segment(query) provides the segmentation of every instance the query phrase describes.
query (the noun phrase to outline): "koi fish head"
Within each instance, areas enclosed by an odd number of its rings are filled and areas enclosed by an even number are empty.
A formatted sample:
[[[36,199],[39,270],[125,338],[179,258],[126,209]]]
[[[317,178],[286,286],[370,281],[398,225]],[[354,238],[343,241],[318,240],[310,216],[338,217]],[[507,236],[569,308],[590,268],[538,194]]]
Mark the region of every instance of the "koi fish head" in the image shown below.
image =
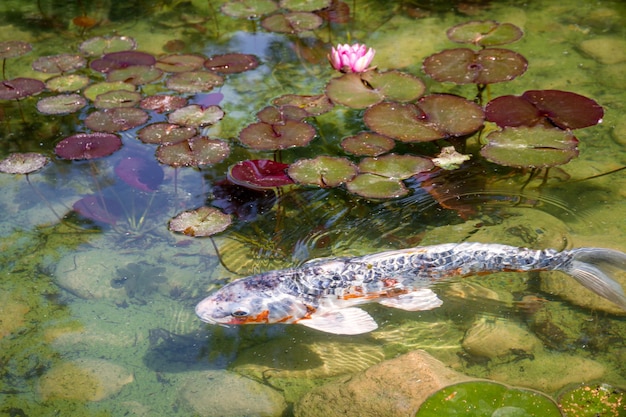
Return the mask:
[[[262,323],[292,323],[310,314],[311,308],[301,301],[294,295],[281,291],[281,279],[278,273],[267,273],[237,280],[223,287],[200,302],[196,307],[196,313],[203,322],[217,324],[236,325]]]

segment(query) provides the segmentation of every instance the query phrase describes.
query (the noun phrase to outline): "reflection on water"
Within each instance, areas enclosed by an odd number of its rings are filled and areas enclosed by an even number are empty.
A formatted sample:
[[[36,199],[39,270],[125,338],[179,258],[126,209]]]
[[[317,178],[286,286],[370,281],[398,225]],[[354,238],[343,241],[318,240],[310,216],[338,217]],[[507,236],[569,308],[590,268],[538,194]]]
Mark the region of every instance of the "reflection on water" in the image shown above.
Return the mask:
[[[3,77],[38,76],[29,66],[39,56],[75,52],[85,38],[115,34],[130,36],[150,54],[181,53],[211,55],[229,52],[255,54],[262,64],[255,71],[229,76],[219,91],[226,116],[219,124],[203,129],[203,133],[229,141],[232,151],[227,161],[200,168],[175,168],[154,163],[155,146],[138,142],[135,128],[120,134],[125,146],[110,157],[89,161],[66,161],[56,158],[44,170],[28,175],[34,189],[20,176],[0,174],[0,237],[0,415],[207,415],[288,415],[303,396],[332,389],[331,382],[348,384],[354,376],[382,362],[422,348],[458,373],[536,389],[553,396],[570,384],[596,381],[626,388],[626,328],[624,316],[562,275],[502,273],[436,284],[433,288],[445,302],[438,310],[410,313],[374,305],[364,306],[381,326],[374,333],[349,337],[324,334],[298,325],[224,327],[205,325],[194,316],[194,305],[208,293],[239,276],[301,264],[315,257],[359,255],[388,249],[448,242],[477,241],[543,248],[601,246],[626,250],[624,171],[601,177],[594,176],[624,166],[623,58],[616,51],[613,63],[586,50],[583,42],[601,35],[623,43],[623,6],[619,3],[555,5],[548,1],[518,8],[505,2],[451,2],[432,7],[424,2],[347,2],[357,21],[342,24],[339,5],[332,24],[300,35],[269,33],[255,20],[235,19],[220,13],[221,2],[124,2],[73,3],[44,1],[28,4],[15,0],[0,5],[0,41],[19,39],[33,43],[32,53],[5,62]],[[235,138],[272,99],[284,94],[320,94],[331,75],[325,55],[332,43],[359,40],[377,48],[377,63],[382,69],[401,67],[423,78],[434,91],[473,96],[473,87],[434,84],[420,73],[421,60],[434,51],[452,47],[443,34],[448,27],[470,19],[508,20],[524,28],[527,35],[515,48],[528,58],[531,71],[508,86],[494,84],[485,93],[492,97],[538,88],[570,89],[594,98],[606,108],[604,124],[579,132],[580,158],[537,176],[473,159],[458,170],[428,172],[403,181],[409,194],[385,201],[368,200],[338,188],[297,187],[265,191],[232,188],[224,179],[232,161],[275,157],[287,162],[322,154],[337,154],[341,138],[364,129],[361,110],[343,110],[310,118],[319,134],[309,147],[261,153],[241,146]],[[0,155],[32,151],[54,156],[54,145],[64,137],[87,130],[83,122],[94,106],[70,115],[44,116],[36,110],[37,97],[1,102]],[[207,203],[239,217],[229,229],[212,240],[170,234],[166,224],[172,216]],[[138,87],[142,94],[171,93],[162,83]],[[396,152],[422,152],[421,144],[400,144]],[[357,414],[369,404],[336,404]],[[83,68],[93,83],[105,77]],[[164,114],[151,113],[151,123],[166,121]],[[204,97],[180,93],[199,103]]]

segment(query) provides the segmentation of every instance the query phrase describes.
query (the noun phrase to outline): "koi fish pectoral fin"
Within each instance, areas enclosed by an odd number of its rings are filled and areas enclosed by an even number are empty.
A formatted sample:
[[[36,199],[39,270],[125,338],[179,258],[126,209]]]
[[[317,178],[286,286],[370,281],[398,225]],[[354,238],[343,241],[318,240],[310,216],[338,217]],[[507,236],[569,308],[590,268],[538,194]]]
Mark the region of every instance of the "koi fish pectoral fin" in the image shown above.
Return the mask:
[[[333,334],[352,335],[366,333],[374,330],[379,326],[368,313],[361,309],[354,307],[350,307],[326,313],[312,315],[310,318],[300,320],[296,323],[318,330]]]
[[[388,298],[383,298],[376,301],[380,304],[388,307],[400,309],[408,311],[418,311],[434,309],[442,305],[443,303],[433,291],[426,288],[425,288]]]

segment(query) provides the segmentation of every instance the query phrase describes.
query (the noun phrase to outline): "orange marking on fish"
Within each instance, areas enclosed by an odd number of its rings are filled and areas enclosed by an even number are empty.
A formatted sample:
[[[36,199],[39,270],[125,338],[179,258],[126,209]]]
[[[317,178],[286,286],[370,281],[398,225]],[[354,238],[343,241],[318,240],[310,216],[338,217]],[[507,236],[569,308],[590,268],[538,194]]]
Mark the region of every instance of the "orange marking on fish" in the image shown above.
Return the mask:
[[[400,282],[396,279],[390,278],[385,278],[381,280],[384,286],[387,287],[391,287],[396,285]]]
[[[238,324],[261,323],[269,323],[269,310],[265,310],[256,316],[243,317],[239,318],[234,318],[230,324]]]

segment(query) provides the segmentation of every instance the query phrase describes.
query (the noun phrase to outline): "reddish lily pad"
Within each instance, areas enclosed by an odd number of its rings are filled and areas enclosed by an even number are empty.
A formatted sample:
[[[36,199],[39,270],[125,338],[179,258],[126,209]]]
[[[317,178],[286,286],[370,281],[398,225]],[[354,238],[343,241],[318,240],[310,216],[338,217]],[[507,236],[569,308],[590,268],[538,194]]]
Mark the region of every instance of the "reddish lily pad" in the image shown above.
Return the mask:
[[[245,19],[253,19],[273,12],[279,7],[274,0],[234,0],[226,2],[221,8],[221,11],[228,16]]]
[[[31,96],[37,94],[45,89],[45,84],[40,80],[29,78],[20,78],[22,77],[8,80],[0,81],[0,100],[13,100]]]
[[[168,117],[168,122],[175,124],[192,127],[205,127],[216,123],[224,117],[224,111],[218,106],[209,106],[205,108],[195,104],[183,107],[174,111]]]
[[[289,176],[295,181],[302,184],[311,185],[316,185],[320,187],[335,187],[352,179],[357,173],[357,167],[351,162],[345,158],[326,156],[319,156],[313,159],[301,159],[290,165],[288,171]]]
[[[303,109],[309,116],[317,116],[329,112],[334,106],[326,94],[312,96],[306,95],[299,95],[289,94],[278,97],[271,102],[276,106],[281,107],[288,106]]]
[[[190,236],[197,237],[203,237],[210,236],[223,231],[231,224],[232,220],[230,215],[223,213],[216,208],[203,206],[197,209],[180,213],[169,222],[169,230]]]
[[[286,33],[290,33],[292,34],[315,29],[322,25],[323,21],[321,17],[313,13],[307,12],[291,12],[277,14],[267,17],[262,20],[261,25],[267,30],[271,32]]]
[[[72,209],[84,217],[97,222],[111,225],[115,225],[119,219],[123,216],[124,210],[117,201],[99,196],[90,195],[82,198],[73,204]]]
[[[501,127],[533,126],[541,122],[543,118],[540,112],[532,103],[520,96],[507,95],[495,98],[488,103],[485,108],[485,118]]]
[[[32,50],[32,45],[27,42],[15,40],[0,42],[0,59],[12,58],[17,57],[24,55]]]
[[[450,28],[447,32],[448,38],[454,42],[461,43],[469,43],[481,46],[491,46],[512,43],[520,39],[523,35],[523,31],[518,27],[510,23],[500,23],[490,20],[484,21],[475,21],[463,23]]]
[[[239,140],[245,145],[253,149],[260,150],[276,150],[307,145],[314,137],[316,132],[314,128],[307,123],[293,120],[287,120],[281,124],[271,124],[263,122],[255,123],[249,125],[240,132]]]
[[[570,131],[541,126],[528,127],[523,126],[519,127],[507,127],[502,130],[490,133],[486,138],[489,143],[479,151],[482,156],[491,161],[501,165],[522,168],[545,168],[564,164],[578,156],[578,141]]]
[[[90,114],[85,120],[85,126],[95,131],[102,132],[110,132],[110,133],[128,130],[146,123],[149,117],[145,111],[137,108],[112,108],[97,111]]]
[[[108,133],[101,133],[82,133],[69,136],[58,143],[55,148],[55,152],[60,158],[73,160],[90,159],[104,157],[109,155],[120,149],[122,145],[121,139],[116,135]]]
[[[379,175],[370,173],[363,173],[354,177],[351,181],[346,184],[347,189],[352,193],[369,199],[384,199],[397,198],[407,194],[408,190],[402,181]]]
[[[79,55],[69,54],[58,54],[60,55],[45,56],[39,58],[33,62],[32,67],[34,70],[45,73],[63,73],[86,67],[86,59]]]
[[[362,132],[356,135],[344,138],[341,143],[342,148],[346,151],[355,155],[372,156],[377,156],[390,151],[395,145],[395,141],[390,137],[371,132]]]
[[[136,87],[132,84],[119,81],[114,82],[102,82],[90,85],[91,86],[87,87],[83,93],[86,98],[92,101],[95,101],[97,96],[112,91],[124,90],[129,91],[135,91]]]
[[[270,124],[282,124],[289,120],[300,121],[310,115],[303,109],[292,106],[276,107],[272,106],[268,106],[257,112],[257,118],[262,122]]]
[[[169,95],[155,95],[144,98],[140,103],[140,107],[146,110],[151,110],[160,113],[168,112],[174,110],[184,107],[187,103],[187,99],[185,97]]]
[[[0,172],[11,174],[23,174],[27,175],[41,169],[50,162],[49,158],[42,154],[29,152],[30,153],[14,153],[0,161]]]
[[[51,78],[46,81],[46,86],[49,90],[57,92],[71,92],[80,90],[84,88],[88,85],[90,81],[89,77],[83,75],[73,74],[69,74],[67,75],[63,75]]]
[[[129,67],[111,70],[107,75],[107,81],[112,82],[121,81],[135,85],[147,84],[155,81],[161,78],[162,74],[161,70],[152,66],[144,65],[133,65]]]
[[[141,128],[137,133],[138,138],[145,143],[168,145],[178,143],[190,139],[196,135],[197,131],[195,128],[191,127],[180,126],[176,124],[164,123],[154,123]]]
[[[37,104],[38,111],[45,114],[64,114],[76,112],[87,105],[87,100],[79,94],[63,94],[65,95],[60,95],[43,98]]]
[[[135,49],[137,45],[133,38],[125,36],[117,36],[103,37],[99,36],[99,37],[90,38],[80,44],[79,49],[81,53],[87,56],[100,56],[107,53],[131,50]]]
[[[95,100],[94,104],[96,108],[105,109],[127,107],[133,107],[139,103],[141,99],[141,94],[137,92],[124,90],[111,91],[98,95]]]
[[[200,55],[188,54],[175,54],[158,58],[155,67],[163,71],[173,73],[195,71],[200,70],[203,66],[206,58]]]
[[[466,84],[470,83],[481,84],[490,84],[512,80],[525,72],[528,64],[523,56],[511,50],[496,48],[488,48],[476,51],[466,48],[458,48],[441,51],[426,58],[423,64],[423,70],[434,79],[441,82],[452,82],[458,84]]]
[[[228,53],[230,54],[217,55],[210,58],[204,62],[204,67],[212,71],[224,74],[228,74],[239,73],[254,69],[259,65],[258,59],[254,55],[238,53]]]
[[[331,0],[280,0],[280,7],[292,11],[307,12],[311,12],[320,10],[329,7],[331,3]]]
[[[207,71],[190,71],[186,72],[176,73],[167,80],[166,84],[169,89],[183,93],[196,93],[210,91],[215,87],[223,84],[224,80],[221,76]]]
[[[222,140],[212,139],[202,136],[197,136],[172,145],[162,145],[157,148],[156,156],[161,163],[175,167],[194,167],[222,162],[228,155],[230,151],[228,144]]]
[[[107,73],[113,70],[127,68],[131,66],[153,66],[156,62],[156,58],[152,55],[144,52],[136,51],[121,51],[117,52],[113,52],[103,55],[102,58],[91,61],[90,66],[93,70],[100,72]]]
[[[150,159],[139,156],[128,156],[119,160],[114,169],[117,176],[127,184],[134,188],[144,192],[152,192],[156,190],[163,181],[164,175],[162,167],[151,158]]]
[[[359,164],[359,173],[370,173],[398,180],[406,179],[419,173],[431,170],[435,166],[430,159],[422,157],[410,155],[402,155],[391,154],[380,157],[374,158],[365,158]]]
[[[271,160],[245,160],[237,163],[231,166],[228,171],[228,178],[232,183],[249,188],[260,190],[279,187],[295,183],[287,174],[287,169],[290,164],[285,164]]]

